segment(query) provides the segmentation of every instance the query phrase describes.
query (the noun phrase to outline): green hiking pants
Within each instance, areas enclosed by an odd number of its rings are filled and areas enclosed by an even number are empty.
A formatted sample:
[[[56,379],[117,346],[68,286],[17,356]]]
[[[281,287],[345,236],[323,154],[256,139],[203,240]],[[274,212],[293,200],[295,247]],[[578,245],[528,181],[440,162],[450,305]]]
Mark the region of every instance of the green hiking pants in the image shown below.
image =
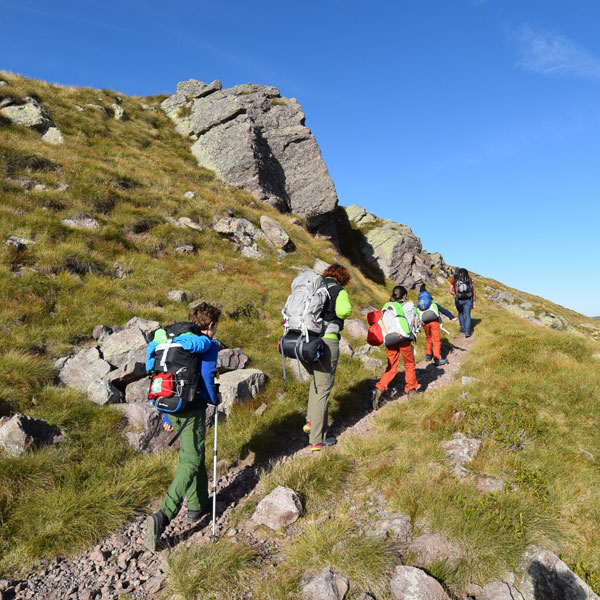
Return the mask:
[[[311,425],[309,444],[315,444],[324,442],[327,436],[328,420],[328,399],[334,385],[335,376],[339,355],[339,340],[324,338],[325,348],[319,361],[312,363],[302,363],[310,375],[309,397],[307,411],[307,419]]]
[[[181,447],[179,461],[173,482],[170,486],[160,507],[171,521],[178,514],[186,497],[188,510],[203,510],[209,502],[208,493],[208,479],[205,464],[205,416],[207,410],[203,407],[193,409],[179,415],[169,415],[169,419],[175,430],[180,431]],[[190,416],[189,422],[183,426],[188,416]]]

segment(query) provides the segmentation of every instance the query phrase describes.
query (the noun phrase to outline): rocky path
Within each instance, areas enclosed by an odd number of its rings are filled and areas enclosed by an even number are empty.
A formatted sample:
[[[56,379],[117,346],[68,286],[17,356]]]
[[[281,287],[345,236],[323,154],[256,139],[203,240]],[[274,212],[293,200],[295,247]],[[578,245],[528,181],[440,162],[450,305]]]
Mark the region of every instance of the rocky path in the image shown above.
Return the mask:
[[[166,561],[164,553],[147,551],[143,544],[146,515],[136,518],[119,533],[107,538],[85,553],[75,558],[53,560],[39,573],[33,574],[21,581],[0,581],[0,600],[27,600],[32,599],[59,600],[111,600],[127,593],[134,599],[147,599],[156,598],[165,581]],[[272,453],[268,460],[256,463],[251,457],[223,473],[218,481],[217,524],[217,535],[234,537],[239,533],[228,525],[231,512],[240,501],[254,492],[262,473],[267,470],[272,460],[284,457],[291,459],[297,455],[307,454],[306,436],[300,434],[291,439],[286,438],[284,443]],[[417,378],[425,392],[448,384],[453,380],[473,343],[473,338],[466,339],[461,336],[452,347],[447,348],[449,363],[441,367],[422,361],[417,364]],[[197,525],[189,526],[185,520],[185,507],[170,525],[163,536],[165,548],[181,545],[202,545],[210,542],[212,515],[207,515]],[[339,437],[356,433],[364,434],[370,430],[373,412],[364,412],[332,424],[331,432]],[[403,376],[399,374],[395,383],[388,391],[385,398],[388,402],[405,401]],[[257,538],[250,540],[260,554],[268,555],[270,551],[268,543]]]

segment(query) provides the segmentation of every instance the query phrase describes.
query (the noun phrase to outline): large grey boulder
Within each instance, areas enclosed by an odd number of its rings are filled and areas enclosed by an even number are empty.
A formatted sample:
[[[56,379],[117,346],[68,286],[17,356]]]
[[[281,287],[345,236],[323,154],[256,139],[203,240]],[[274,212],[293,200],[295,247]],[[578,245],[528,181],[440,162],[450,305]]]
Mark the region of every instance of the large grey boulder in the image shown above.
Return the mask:
[[[265,385],[266,378],[263,372],[257,369],[241,369],[229,372],[221,375],[219,380],[222,402],[219,406],[219,410],[228,416],[233,406],[252,398],[256,397]]]
[[[302,515],[303,509],[301,502],[297,494],[292,490],[282,486],[277,486],[273,491],[260,501],[251,519],[254,524],[259,525],[265,525],[274,530],[284,527],[293,523]]]
[[[240,369],[244,369],[247,365],[249,361],[248,356],[239,348],[233,348],[231,349],[223,349],[219,351],[217,362],[217,369],[219,373],[224,373]]]
[[[302,585],[302,600],[344,600],[349,589],[349,584],[346,578],[332,570],[331,567],[327,567],[315,577],[309,579]]]
[[[463,433],[455,433],[452,440],[442,442],[447,457],[450,464],[451,472],[455,477],[460,478],[466,477],[468,473],[465,465],[472,461],[479,451],[481,444],[481,440],[467,438]]]
[[[105,360],[113,366],[118,368],[123,367],[133,359],[140,356],[140,352],[147,348],[148,343],[143,331],[137,325],[133,325],[109,336],[101,344],[100,349]]]
[[[420,569],[410,566],[399,566],[395,569],[391,583],[391,587],[392,595],[395,600],[450,600],[450,596],[445,591],[439,582]]]
[[[0,108],[0,114],[14,124],[21,125],[41,131],[45,131],[54,124],[45,108],[42,107],[38,101],[31,97],[27,97],[22,101],[13,101],[7,106]]]
[[[163,415],[148,402],[118,404],[114,407],[122,413],[124,421],[128,430],[126,433],[126,438],[128,442],[132,447],[141,452],[154,452],[167,449],[169,441],[175,433],[165,431],[162,426],[162,421]]]
[[[321,232],[335,237],[336,233],[332,215],[337,203],[337,194],[315,139],[304,123],[306,117],[296,99],[282,97],[275,87],[247,84],[222,90],[219,82],[208,85],[196,80],[179,83],[174,95],[162,102],[161,107],[174,122],[178,133],[194,140],[191,149],[200,166],[212,170],[226,183],[248,190],[261,200],[281,210],[294,212],[307,219],[308,230]]]
[[[567,565],[554,554],[546,550],[533,546],[527,550],[522,562],[522,568],[525,574],[517,585],[525,600],[598,600],[599,596],[592,591],[584,581],[569,569]]]
[[[81,351],[71,358],[67,360],[60,370],[59,379],[65,385],[88,395],[89,399],[98,404],[103,405],[120,401],[122,394],[115,386],[104,380],[112,368],[110,364],[101,358],[98,349],[94,347]]]
[[[64,138],[61,131],[56,127],[49,127],[46,131],[42,136],[42,140],[50,144],[59,145],[64,143]]]
[[[344,324],[344,330],[346,334],[353,338],[365,339],[369,329],[368,325],[364,322],[358,319],[347,319]]]
[[[0,417],[0,449],[10,456],[19,456],[26,452],[29,447],[54,444],[66,441],[66,439],[57,427],[50,426],[47,422],[42,419],[35,419],[19,413],[9,417]]]
[[[131,351],[127,354],[127,361],[118,368],[107,374],[104,379],[119,388],[124,389],[128,384],[146,376],[146,368],[145,364],[146,358],[146,347],[142,346]]]
[[[125,388],[125,403],[139,403],[148,401],[148,394],[150,382],[148,376],[128,384]]]
[[[413,527],[410,517],[402,514],[398,514],[394,515],[390,515],[376,522],[375,527],[375,534],[382,537],[390,536],[402,544],[408,544],[412,539],[412,531]]]
[[[344,208],[347,215],[349,221],[355,224],[360,226],[365,225],[379,221],[378,217],[372,213],[367,212],[364,208],[357,204],[355,204]]]

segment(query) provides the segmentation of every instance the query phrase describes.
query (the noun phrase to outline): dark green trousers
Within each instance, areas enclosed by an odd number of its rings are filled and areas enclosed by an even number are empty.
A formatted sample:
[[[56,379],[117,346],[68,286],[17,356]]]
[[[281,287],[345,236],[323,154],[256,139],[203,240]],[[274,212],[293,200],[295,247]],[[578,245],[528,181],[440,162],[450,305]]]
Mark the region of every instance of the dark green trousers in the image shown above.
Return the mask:
[[[193,409],[179,415],[168,415],[175,431],[180,431],[181,446],[179,462],[174,479],[160,507],[171,521],[178,514],[186,497],[188,510],[203,510],[209,502],[208,493],[208,479],[205,464],[205,407]],[[191,418],[183,428],[186,420],[191,414]]]

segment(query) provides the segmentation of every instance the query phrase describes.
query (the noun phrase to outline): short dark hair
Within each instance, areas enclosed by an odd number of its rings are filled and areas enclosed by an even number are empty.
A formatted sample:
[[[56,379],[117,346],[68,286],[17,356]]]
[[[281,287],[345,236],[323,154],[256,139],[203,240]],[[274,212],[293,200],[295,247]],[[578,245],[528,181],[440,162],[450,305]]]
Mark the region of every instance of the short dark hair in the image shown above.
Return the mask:
[[[398,285],[393,288],[392,293],[390,299],[391,302],[397,302],[403,299],[407,294],[407,290],[404,286]]]
[[[351,276],[348,270],[343,266],[338,263],[334,263],[325,269],[323,273],[323,277],[329,277],[335,280],[340,286],[344,287],[350,280]]]
[[[202,331],[207,330],[211,323],[217,323],[221,314],[221,310],[214,306],[205,302],[203,302],[190,308],[188,318],[189,321],[197,325]]]

